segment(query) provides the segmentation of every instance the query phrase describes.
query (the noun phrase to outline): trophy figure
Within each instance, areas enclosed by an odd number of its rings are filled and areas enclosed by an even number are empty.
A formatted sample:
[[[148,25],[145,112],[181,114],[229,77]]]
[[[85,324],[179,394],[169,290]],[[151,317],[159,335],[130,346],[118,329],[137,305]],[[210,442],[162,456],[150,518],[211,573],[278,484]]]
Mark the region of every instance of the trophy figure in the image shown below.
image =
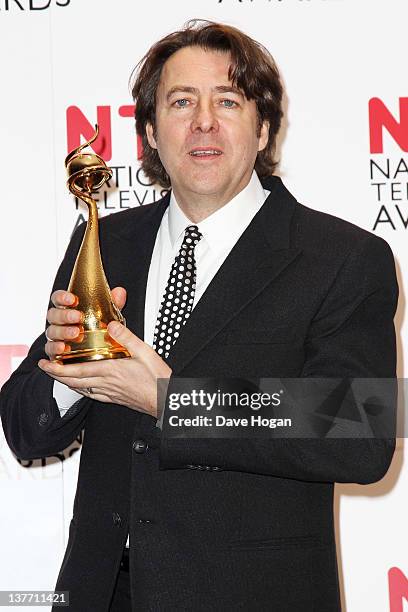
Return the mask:
[[[89,215],[84,236],[72,273],[68,290],[77,296],[79,301],[74,307],[83,312],[84,316],[82,323],[83,330],[78,337],[66,343],[67,347],[64,352],[56,356],[55,360],[62,363],[76,363],[97,360],[130,357],[130,353],[107,333],[107,324],[114,319],[125,325],[125,319],[112,300],[110,290],[102,264],[99,241],[97,205],[91,194],[99,189],[112,175],[112,171],[106,164],[102,158],[93,152],[82,153],[82,150],[96,140],[99,130],[96,124],[95,133],[91,139],[69,153],[65,160],[68,177],[67,186],[72,193],[87,204]]]

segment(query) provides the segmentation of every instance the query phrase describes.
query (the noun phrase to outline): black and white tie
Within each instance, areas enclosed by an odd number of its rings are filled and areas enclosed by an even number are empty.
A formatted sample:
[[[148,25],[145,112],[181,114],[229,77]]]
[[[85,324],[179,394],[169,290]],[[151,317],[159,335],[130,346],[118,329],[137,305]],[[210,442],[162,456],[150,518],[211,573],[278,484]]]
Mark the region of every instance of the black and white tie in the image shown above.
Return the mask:
[[[153,347],[160,356],[167,358],[171,348],[178,338],[182,327],[190,316],[193,307],[196,281],[196,266],[194,250],[202,235],[196,225],[191,225],[186,228],[182,244],[172,266],[159,311],[154,334]]]

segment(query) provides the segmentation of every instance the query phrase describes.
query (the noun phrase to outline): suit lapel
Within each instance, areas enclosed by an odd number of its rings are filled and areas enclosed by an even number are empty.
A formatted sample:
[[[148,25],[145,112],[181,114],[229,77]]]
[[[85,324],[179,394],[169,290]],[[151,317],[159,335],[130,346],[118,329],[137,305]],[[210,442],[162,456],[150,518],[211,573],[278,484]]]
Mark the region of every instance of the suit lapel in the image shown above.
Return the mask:
[[[231,251],[195,307],[185,325],[177,341],[171,350],[167,361],[176,374],[182,371],[200,350],[252,300],[282,272],[299,254],[301,250],[290,245],[290,225],[296,202],[277,177],[270,177],[263,186],[271,192],[266,201]]]

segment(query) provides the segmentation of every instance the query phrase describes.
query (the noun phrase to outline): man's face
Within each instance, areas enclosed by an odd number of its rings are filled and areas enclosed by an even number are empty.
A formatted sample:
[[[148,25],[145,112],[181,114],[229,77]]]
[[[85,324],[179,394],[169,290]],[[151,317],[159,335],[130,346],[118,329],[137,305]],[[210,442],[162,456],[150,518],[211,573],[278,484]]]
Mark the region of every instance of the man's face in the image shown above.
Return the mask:
[[[162,163],[171,179],[172,186],[179,203],[206,196],[222,205],[227,202],[244,188],[250,179],[258,152],[266,146],[268,138],[268,125],[266,121],[259,131],[255,100],[246,100],[243,93],[233,86],[228,77],[230,62],[230,53],[204,50],[198,47],[186,47],[173,54],[163,67],[156,98],[156,130],[149,123],[146,130],[149,144],[157,149]]]

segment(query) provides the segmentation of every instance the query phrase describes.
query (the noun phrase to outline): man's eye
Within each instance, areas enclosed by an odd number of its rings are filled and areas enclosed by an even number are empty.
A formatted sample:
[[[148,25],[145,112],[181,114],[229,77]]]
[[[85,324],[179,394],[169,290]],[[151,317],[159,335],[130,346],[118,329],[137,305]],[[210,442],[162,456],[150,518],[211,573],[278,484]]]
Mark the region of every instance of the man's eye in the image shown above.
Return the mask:
[[[234,101],[229,99],[225,99],[221,101],[222,105],[226,107],[227,108],[233,108],[238,105],[237,102]]]
[[[176,100],[174,104],[178,107],[181,108],[186,107],[188,103],[188,100],[183,98],[183,99]]]

